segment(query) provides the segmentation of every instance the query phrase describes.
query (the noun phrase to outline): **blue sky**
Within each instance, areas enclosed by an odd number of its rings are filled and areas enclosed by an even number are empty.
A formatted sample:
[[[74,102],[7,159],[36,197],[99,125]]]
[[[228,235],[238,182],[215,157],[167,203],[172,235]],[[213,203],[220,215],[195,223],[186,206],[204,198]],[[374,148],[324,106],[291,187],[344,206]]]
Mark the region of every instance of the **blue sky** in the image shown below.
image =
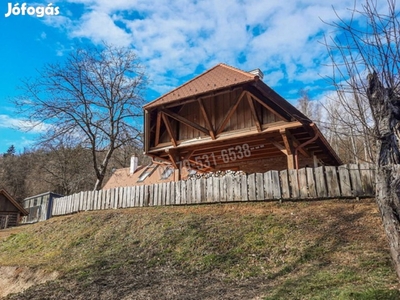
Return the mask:
[[[26,3],[26,7],[47,7],[51,2],[53,8],[59,7],[59,14],[41,17],[25,15],[11,15],[7,17],[9,3],[13,6],[18,2],[0,2],[0,54],[1,60],[0,87],[0,154],[13,144],[19,152],[32,145],[37,135],[44,127],[39,127],[28,133],[15,127],[24,125],[9,100],[19,94],[17,88],[22,78],[37,76],[35,71],[47,63],[63,59],[71,49],[85,43],[99,44],[103,41],[120,46],[132,47],[137,53],[151,80],[147,97],[148,102],[207,69],[221,62],[246,70],[260,68],[264,73],[264,82],[292,103],[296,100],[300,89],[307,89],[314,100],[322,100],[333,89],[322,77],[330,74],[329,60],[322,37],[338,34],[320,20],[328,22],[336,20],[332,5],[341,16],[346,17],[354,4],[354,0],[297,0],[202,0],[152,1],[136,0],[76,0],[53,2],[41,0]]]

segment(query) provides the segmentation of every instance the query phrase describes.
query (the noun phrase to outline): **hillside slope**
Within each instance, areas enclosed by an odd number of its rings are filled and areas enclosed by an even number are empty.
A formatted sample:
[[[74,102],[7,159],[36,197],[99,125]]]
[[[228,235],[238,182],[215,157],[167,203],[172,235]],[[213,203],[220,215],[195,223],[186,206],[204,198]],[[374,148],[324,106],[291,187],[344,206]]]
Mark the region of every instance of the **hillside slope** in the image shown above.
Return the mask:
[[[250,203],[173,207],[156,207],[90,212],[54,218],[44,222],[28,226],[0,242],[0,266],[23,266],[35,271],[59,274],[57,279],[32,287],[20,294],[9,295],[7,299],[329,299],[399,299],[400,295],[376,205],[372,200],[359,201],[332,201],[272,203]]]

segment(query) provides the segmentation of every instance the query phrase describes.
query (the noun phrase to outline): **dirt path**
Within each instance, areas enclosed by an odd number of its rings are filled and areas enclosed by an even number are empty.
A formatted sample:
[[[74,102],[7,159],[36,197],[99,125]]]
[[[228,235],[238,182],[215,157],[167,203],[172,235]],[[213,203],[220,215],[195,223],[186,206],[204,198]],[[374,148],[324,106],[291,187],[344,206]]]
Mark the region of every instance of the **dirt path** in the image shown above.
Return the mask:
[[[40,284],[50,280],[53,280],[59,276],[57,272],[48,273],[43,271],[39,269],[31,269],[27,267],[19,266],[0,266],[0,299],[6,296],[11,293],[17,293],[22,291],[30,287],[30,286]],[[16,234],[23,231],[28,227],[33,225],[21,225],[23,226],[12,227],[5,229],[0,230],[0,243],[1,243],[13,234]]]

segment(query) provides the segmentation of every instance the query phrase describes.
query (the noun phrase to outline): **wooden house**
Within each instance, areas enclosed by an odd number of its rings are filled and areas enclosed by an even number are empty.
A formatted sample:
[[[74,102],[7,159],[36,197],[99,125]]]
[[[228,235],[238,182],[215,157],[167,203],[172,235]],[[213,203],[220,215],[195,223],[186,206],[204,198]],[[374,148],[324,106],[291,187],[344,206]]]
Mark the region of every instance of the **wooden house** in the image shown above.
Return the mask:
[[[174,168],[171,164],[159,163],[153,162],[148,165],[138,165],[138,157],[132,155],[131,160],[130,167],[115,170],[111,176],[102,188],[103,189],[107,189],[119,187],[128,187],[138,185],[151,184],[167,182],[178,180],[175,176]]]
[[[0,229],[16,226],[19,224],[22,216],[27,216],[28,212],[15,200],[13,198],[8,192],[1,188],[0,193]]]
[[[313,121],[303,114],[264,83],[262,71],[258,70],[246,72],[224,64],[219,64],[144,106],[145,140],[145,154],[153,158],[153,162],[170,164],[176,171],[176,178],[183,178],[182,169],[204,172],[222,170],[240,170],[250,173],[272,170],[293,169],[307,166],[330,165],[335,166],[342,163]],[[154,164],[144,169],[143,173],[150,172]]]

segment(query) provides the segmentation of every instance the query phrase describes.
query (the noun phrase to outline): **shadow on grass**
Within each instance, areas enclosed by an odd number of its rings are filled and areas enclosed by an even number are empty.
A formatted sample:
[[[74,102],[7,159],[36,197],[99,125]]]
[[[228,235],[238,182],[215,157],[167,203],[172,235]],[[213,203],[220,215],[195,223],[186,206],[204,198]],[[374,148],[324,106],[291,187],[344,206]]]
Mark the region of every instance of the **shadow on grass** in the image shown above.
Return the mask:
[[[339,299],[375,299],[390,300],[400,299],[400,294],[399,290],[386,288],[383,286],[374,286],[375,282],[368,282],[368,272],[383,272],[382,276],[395,273],[390,262],[389,253],[382,251],[380,257],[387,257],[378,263],[380,270],[366,270],[361,267],[362,263],[336,266],[331,260],[332,255],[339,255],[352,243],[351,228],[344,228],[342,224],[356,224],[359,219],[365,217],[366,212],[359,212],[355,213],[348,210],[343,210],[337,207],[331,211],[333,218],[329,218],[324,235],[319,238],[311,245],[305,248],[295,261],[282,267],[279,271],[269,276],[269,280],[276,281],[275,287],[263,300],[282,299],[324,299],[328,298]],[[362,258],[356,257],[359,261]]]

